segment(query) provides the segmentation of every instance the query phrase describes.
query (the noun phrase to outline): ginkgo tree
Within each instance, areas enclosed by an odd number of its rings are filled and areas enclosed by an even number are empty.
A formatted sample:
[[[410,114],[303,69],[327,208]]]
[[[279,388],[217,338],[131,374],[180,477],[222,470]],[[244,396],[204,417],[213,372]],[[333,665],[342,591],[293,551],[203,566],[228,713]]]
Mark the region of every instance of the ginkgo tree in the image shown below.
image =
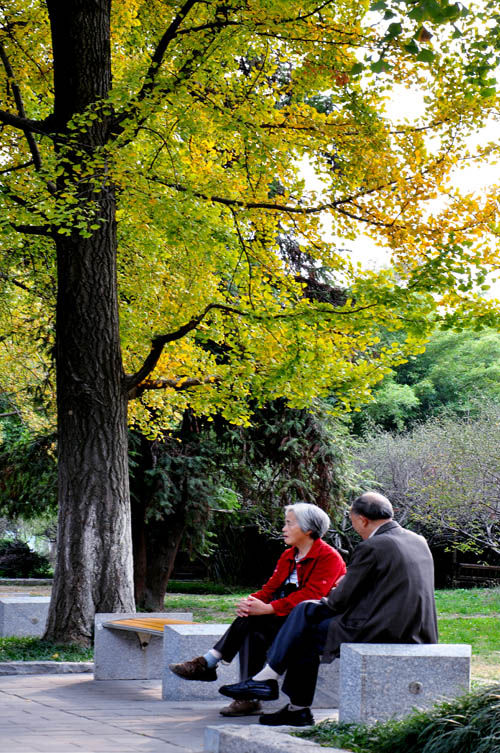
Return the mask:
[[[498,113],[494,91],[481,92],[447,26],[428,21],[435,37],[410,17],[397,35],[361,0],[184,0],[99,0],[6,0],[0,4],[1,91],[0,142],[2,269],[0,368],[2,388],[14,406],[40,425],[57,415],[59,494],[58,558],[46,636],[54,639],[89,643],[95,612],[131,611],[134,607],[127,466],[127,422],[152,436],[175,423],[186,407],[201,415],[221,414],[233,423],[248,423],[252,405],[280,398],[301,409],[318,396],[334,395],[334,411],[352,410],[368,399],[371,387],[393,366],[420,349],[435,317],[476,317],[495,323],[498,311],[475,292],[498,262],[494,241],[496,197],[458,196],[449,180],[456,163],[470,158],[466,136]],[[383,115],[385,99],[394,83],[428,88],[425,118],[417,124],[394,124]],[[377,272],[352,264],[341,243],[355,238],[362,230],[394,249],[393,267]],[[458,14],[464,38],[475,39],[475,25]],[[407,338],[380,341],[379,334],[404,328]],[[305,165],[321,180],[322,190],[310,190]],[[325,241],[324,216],[339,244]],[[445,191],[448,201],[438,210],[430,202]],[[480,154],[493,153],[496,145],[483,145]]]

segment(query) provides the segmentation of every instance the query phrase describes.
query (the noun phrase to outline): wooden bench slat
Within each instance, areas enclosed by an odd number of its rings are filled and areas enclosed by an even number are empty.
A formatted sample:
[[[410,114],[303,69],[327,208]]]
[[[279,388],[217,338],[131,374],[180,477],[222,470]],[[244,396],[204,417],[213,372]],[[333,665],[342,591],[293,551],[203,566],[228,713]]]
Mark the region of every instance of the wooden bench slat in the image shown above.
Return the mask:
[[[102,623],[104,627],[110,627],[114,629],[130,630],[136,632],[145,632],[153,634],[163,635],[163,629],[165,625],[186,624],[194,624],[193,622],[168,618],[127,618],[129,619],[115,620]]]

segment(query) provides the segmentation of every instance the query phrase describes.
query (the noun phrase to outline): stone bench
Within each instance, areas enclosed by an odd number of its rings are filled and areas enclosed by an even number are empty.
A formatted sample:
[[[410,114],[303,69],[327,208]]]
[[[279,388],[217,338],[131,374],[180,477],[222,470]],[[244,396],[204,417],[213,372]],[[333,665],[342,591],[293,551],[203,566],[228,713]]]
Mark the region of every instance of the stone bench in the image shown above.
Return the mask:
[[[221,685],[239,682],[239,660],[237,656],[230,664],[219,663],[217,670],[217,682],[187,681],[173,674],[168,668],[170,664],[205,654],[227,630],[229,624],[212,624],[169,625],[165,626],[165,637],[163,645],[164,656],[163,663],[164,670],[162,686],[162,699],[167,700],[225,700],[218,691]],[[313,706],[317,708],[338,708],[339,661],[335,661],[332,665],[321,665]],[[289,700],[284,694],[282,698],[283,704]]]
[[[0,636],[35,637],[43,636],[45,629],[51,597],[10,595],[0,597]]]
[[[169,670],[169,664],[179,662],[205,654],[219,639],[227,630],[230,624],[216,623],[199,624],[188,625],[166,625],[164,630],[165,634],[163,645],[163,667],[162,696],[163,700],[224,700],[218,689],[222,685],[235,683],[239,681],[239,662],[237,657],[229,664],[219,663],[217,670],[217,682],[187,681],[177,676]]]
[[[445,699],[452,699],[470,690],[470,670],[471,646],[464,644],[366,644],[347,643],[341,645],[340,666],[339,721],[369,723],[395,718],[401,718],[415,709],[427,709]]]
[[[94,680],[162,679],[162,673],[164,624],[168,621],[177,621],[188,622],[192,620],[192,612],[162,612],[145,614],[129,613],[96,613],[95,618],[94,659]]]
[[[94,679],[101,680],[162,679],[162,699],[167,700],[225,700],[217,690],[221,685],[239,682],[239,661],[237,656],[229,665],[220,662],[217,670],[218,680],[214,682],[186,681],[169,671],[169,664],[193,658],[206,653],[213,646],[229,627],[229,623],[191,623],[192,613],[164,613],[132,614],[98,613],[95,617],[94,664]],[[313,707],[320,708],[338,708],[339,660],[331,665],[321,665]],[[283,695],[283,702],[289,700]]]

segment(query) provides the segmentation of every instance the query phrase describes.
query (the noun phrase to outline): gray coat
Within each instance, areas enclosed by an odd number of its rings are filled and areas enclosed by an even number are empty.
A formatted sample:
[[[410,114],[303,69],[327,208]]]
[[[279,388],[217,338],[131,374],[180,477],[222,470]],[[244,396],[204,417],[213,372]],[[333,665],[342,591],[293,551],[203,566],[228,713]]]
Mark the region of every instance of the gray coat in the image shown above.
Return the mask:
[[[328,662],[339,655],[340,644],[346,642],[387,643],[438,643],[437,622],[434,597],[434,572],[432,556],[424,538],[403,528],[396,521],[389,521],[378,528],[373,536],[365,540],[355,548],[352,560],[342,581],[322,600],[335,614],[329,625],[327,640],[322,661]]]

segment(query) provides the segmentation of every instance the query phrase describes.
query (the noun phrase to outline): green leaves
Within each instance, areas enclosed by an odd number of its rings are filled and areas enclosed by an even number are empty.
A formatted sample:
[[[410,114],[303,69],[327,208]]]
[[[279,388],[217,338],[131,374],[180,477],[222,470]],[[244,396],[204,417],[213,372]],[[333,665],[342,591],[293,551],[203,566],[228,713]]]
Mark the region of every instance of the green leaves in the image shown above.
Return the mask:
[[[450,0],[393,0],[378,0],[369,7],[372,12],[383,13],[385,18],[392,18],[399,14],[402,8],[408,18],[421,23],[428,20],[434,24],[440,24],[453,22],[468,15],[468,9],[461,2],[450,2]]]
[[[244,426],[255,404],[280,397],[301,408],[334,391],[336,411],[358,409],[383,373],[419,348],[427,320],[438,307],[463,311],[471,280],[463,269],[489,268],[493,263],[476,239],[493,224],[493,207],[483,211],[476,202],[457,202],[450,211],[429,218],[427,204],[443,190],[456,161],[466,159],[465,134],[494,107],[492,74],[475,47],[469,57],[450,42],[456,24],[467,46],[473,39],[462,6],[443,0],[379,0],[366,17],[364,4],[341,0],[303,18],[303,3],[252,0],[222,16],[212,4],[197,4],[198,20],[188,17],[165,48],[157,50],[168,23],[155,5],[115,4],[112,29],[113,87],[108,99],[92,102],[71,114],[58,132],[38,138],[43,170],[33,171],[30,151],[23,134],[4,124],[1,147],[9,156],[1,196],[3,246],[8,249],[2,320],[18,346],[12,351],[0,350],[0,370],[17,385],[33,327],[45,328],[50,345],[55,272],[51,242],[67,238],[89,250],[114,239],[114,222],[103,206],[117,195],[116,251],[122,351],[125,371],[136,374],[147,358],[149,344],[156,335],[174,333],[213,304],[218,304],[197,326],[166,346],[142,385],[141,399],[130,402],[130,420],[150,433],[175,422],[188,405],[210,417],[222,412],[227,419]],[[22,40],[7,43],[30,117],[51,101],[48,18],[43,17],[30,58],[24,56]],[[391,125],[383,110],[390,87],[416,85],[428,88],[426,111],[419,129]],[[395,271],[374,272],[353,266],[344,245],[365,230],[395,254]],[[396,350],[379,348],[380,327],[396,333],[406,320],[413,337]],[[20,228],[42,225],[49,237],[26,250]],[[50,294],[31,326],[34,295],[43,279]],[[496,316],[490,303],[481,310],[481,322]],[[50,374],[50,358],[43,356],[44,375]],[[103,136],[97,146],[90,137],[97,131]],[[456,247],[451,239],[454,228],[460,228]],[[34,13],[35,5],[26,4],[25,14]],[[465,245],[472,235],[476,251]]]

